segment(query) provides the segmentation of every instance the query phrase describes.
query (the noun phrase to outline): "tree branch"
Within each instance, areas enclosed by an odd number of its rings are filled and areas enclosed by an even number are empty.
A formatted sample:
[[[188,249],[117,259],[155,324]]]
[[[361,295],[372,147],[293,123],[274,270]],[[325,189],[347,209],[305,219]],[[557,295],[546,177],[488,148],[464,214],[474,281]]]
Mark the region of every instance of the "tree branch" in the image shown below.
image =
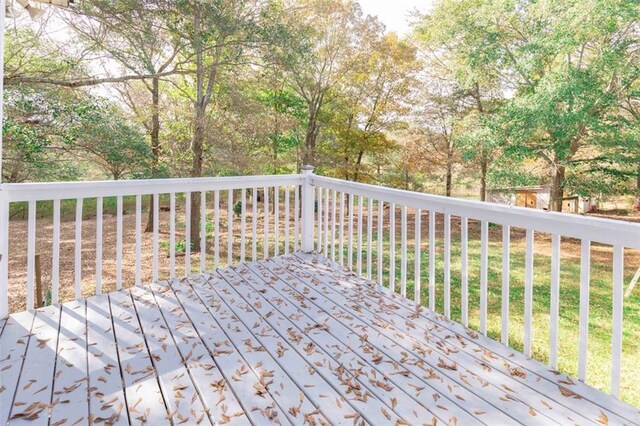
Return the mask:
[[[59,79],[42,77],[16,76],[6,77],[3,82],[6,86],[26,83],[27,84],[45,84],[73,88],[98,85],[109,83],[121,83],[136,80],[143,80],[157,77],[160,78],[175,75],[184,75],[193,74],[192,70],[173,70],[154,74],[128,75],[116,77],[90,78],[71,80]]]

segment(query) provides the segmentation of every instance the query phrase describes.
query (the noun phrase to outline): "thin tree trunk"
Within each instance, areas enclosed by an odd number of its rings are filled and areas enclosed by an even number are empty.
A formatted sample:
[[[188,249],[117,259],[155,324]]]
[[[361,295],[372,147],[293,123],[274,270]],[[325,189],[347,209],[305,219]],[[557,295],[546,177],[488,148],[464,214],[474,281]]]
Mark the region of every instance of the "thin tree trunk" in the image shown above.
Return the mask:
[[[553,176],[553,180],[550,197],[550,208],[552,211],[561,212],[562,210],[562,203],[564,195],[565,166],[560,164],[556,163]]]
[[[151,133],[150,131],[151,143],[152,160],[151,169],[151,177],[156,179],[157,175],[160,155],[160,148],[159,133],[160,129],[159,110],[159,77],[154,77],[152,81],[152,102]],[[154,211],[152,207],[153,205],[153,194],[150,197],[150,205],[147,224],[144,232],[152,232],[153,228]]]

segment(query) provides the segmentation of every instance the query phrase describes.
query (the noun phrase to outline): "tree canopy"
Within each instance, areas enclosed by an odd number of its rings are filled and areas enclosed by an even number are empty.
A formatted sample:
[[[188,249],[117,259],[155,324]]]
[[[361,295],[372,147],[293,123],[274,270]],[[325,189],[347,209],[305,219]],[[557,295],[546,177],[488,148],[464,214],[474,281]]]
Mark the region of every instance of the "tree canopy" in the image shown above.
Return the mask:
[[[640,209],[640,3],[627,0],[439,0],[427,14],[414,16],[413,31],[405,37],[388,31],[377,17],[366,15],[355,0],[159,0],[95,0],[65,10],[49,9],[45,20],[35,24],[19,18],[7,32],[5,75],[6,87],[4,181],[26,181],[252,174],[293,172],[309,162],[321,173],[349,179],[453,195],[457,189],[471,187],[483,200],[488,188],[541,183],[552,187],[552,208],[557,210],[566,195],[636,196]]]

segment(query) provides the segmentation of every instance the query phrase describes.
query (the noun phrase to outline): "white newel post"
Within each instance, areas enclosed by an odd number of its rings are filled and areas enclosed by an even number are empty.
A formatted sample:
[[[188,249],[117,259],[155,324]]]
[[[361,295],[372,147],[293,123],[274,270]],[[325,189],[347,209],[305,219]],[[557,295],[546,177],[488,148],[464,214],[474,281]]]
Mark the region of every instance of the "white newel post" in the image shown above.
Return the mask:
[[[301,168],[303,178],[302,189],[302,201],[301,224],[301,248],[303,252],[313,252],[314,211],[314,189],[311,183],[314,166],[306,165]]]

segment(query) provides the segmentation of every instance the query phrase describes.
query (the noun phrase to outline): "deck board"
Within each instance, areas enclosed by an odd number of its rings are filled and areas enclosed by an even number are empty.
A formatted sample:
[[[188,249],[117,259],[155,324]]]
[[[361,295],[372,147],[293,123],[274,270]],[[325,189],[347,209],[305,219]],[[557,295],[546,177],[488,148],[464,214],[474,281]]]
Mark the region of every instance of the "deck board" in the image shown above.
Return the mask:
[[[50,306],[36,312],[20,378],[18,382],[11,410],[10,421],[12,425],[48,425],[49,409],[53,386],[57,349],[60,315],[61,310],[59,306]]]
[[[135,310],[139,318],[141,326],[141,333],[145,339],[158,380],[168,411],[168,419],[177,424],[211,424],[199,393],[182,361],[178,350],[169,330],[171,326],[166,323],[157,305],[152,291],[136,287],[131,289],[131,294],[134,301]]]
[[[132,424],[148,424],[159,425],[170,424],[169,416],[158,380],[158,373],[155,369],[145,341],[137,314],[130,293],[126,291],[111,293],[109,297],[119,357],[125,390],[129,419]],[[100,387],[97,383],[95,386]]]
[[[60,321],[60,326],[52,401],[52,412],[50,423],[54,425],[63,424],[76,424],[87,423],[89,414],[87,401],[88,387],[86,324],[86,306],[85,301],[73,301],[62,306]]]
[[[0,425],[5,425],[8,421],[14,398],[17,386],[23,366],[28,344],[31,338],[31,331],[35,315],[33,312],[21,312],[10,316],[7,320],[0,339]]]
[[[153,292],[157,302],[163,313],[182,361],[186,366],[209,414],[211,422],[238,425],[248,425],[249,423],[235,396],[227,387],[221,388],[217,385],[225,380],[213,358],[202,343],[197,331],[184,311],[172,289],[166,281],[150,286]],[[242,416],[229,417],[228,412],[235,413],[242,413]]]
[[[298,386],[290,376],[291,372],[275,361],[275,354],[262,344],[247,326],[247,322],[241,320],[247,311],[236,310],[220,298],[213,289],[205,287],[198,287],[197,291],[201,298],[210,302],[211,306],[215,306],[215,318],[224,330],[228,330],[227,335],[231,343],[243,356],[246,361],[258,374],[261,379],[261,386],[255,390],[261,393],[268,393],[276,400],[282,411],[293,424],[307,418],[320,422],[327,421],[318,410],[318,406],[309,399],[302,388]],[[254,329],[264,327],[258,317],[252,325]],[[266,330],[260,330],[258,334],[264,335]]]
[[[99,295],[86,300],[87,356],[88,380],[89,384],[88,407],[90,421],[96,423],[103,422],[115,425],[124,425],[129,424],[129,418],[122,380],[121,366],[118,354],[117,344],[115,338],[109,299],[107,295]]]
[[[216,385],[220,387],[230,387],[242,406],[241,411],[230,411],[228,417],[241,417],[246,415],[252,424],[262,424],[270,422],[281,424],[291,424],[270,394],[261,393],[261,376],[260,371],[256,371],[242,356],[242,351],[237,350],[226,334],[229,331],[219,325],[215,310],[210,311],[211,305],[203,303],[196,289],[200,289],[206,282],[202,277],[195,277],[183,283],[179,297],[187,314],[198,329],[202,341],[217,363],[226,380]],[[173,281],[172,286],[177,284]]]
[[[0,321],[0,424],[141,424],[293,425],[512,424],[542,425],[565,424],[640,424],[640,411],[479,334],[349,272],[330,260],[314,254],[295,253],[87,299],[16,314]]]

